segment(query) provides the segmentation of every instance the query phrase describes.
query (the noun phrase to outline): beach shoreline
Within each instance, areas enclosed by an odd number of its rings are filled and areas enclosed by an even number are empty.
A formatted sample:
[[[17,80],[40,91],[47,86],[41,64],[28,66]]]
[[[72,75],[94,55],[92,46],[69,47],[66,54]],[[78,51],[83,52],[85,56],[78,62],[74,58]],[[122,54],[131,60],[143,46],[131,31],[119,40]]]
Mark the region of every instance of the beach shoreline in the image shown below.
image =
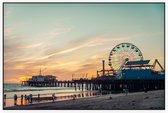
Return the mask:
[[[60,95],[56,92],[56,93],[52,93],[45,95],[47,94],[39,94],[39,98],[38,95],[34,95],[33,94],[32,99],[28,99],[28,98],[30,95],[31,94],[27,94],[26,97],[24,95],[22,100],[20,96],[19,97],[19,94],[16,102],[17,106],[22,106],[33,104],[33,105],[36,104],[44,103],[48,102],[52,102],[53,100],[53,99],[52,95],[54,94],[55,96],[54,102],[55,101],[60,101],[73,99],[75,95],[76,100],[77,99],[87,97],[91,97],[96,95],[100,95],[100,92],[96,91],[87,91],[77,92],[79,91],[75,92],[77,91],[74,92],[69,94],[63,93]],[[15,106],[14,102],[14,98],[8,98],[4,99],[4,108],[7,107],[11,107]],[[32,100],[32,102],[29,101]]]
[[[42,103],[36,104],[32,104],[19,106],[5,107],[4,110],[164,110],[165,108],[165,91],[163,90],[157,90],[153,91],[148,91],[147,93],[143,92],[138,92],[130,93],[127,95],[123,93],[117,94],[100,95],[96,96],[83,98],[79,98],[74,100],[72,99],[59,101]]]

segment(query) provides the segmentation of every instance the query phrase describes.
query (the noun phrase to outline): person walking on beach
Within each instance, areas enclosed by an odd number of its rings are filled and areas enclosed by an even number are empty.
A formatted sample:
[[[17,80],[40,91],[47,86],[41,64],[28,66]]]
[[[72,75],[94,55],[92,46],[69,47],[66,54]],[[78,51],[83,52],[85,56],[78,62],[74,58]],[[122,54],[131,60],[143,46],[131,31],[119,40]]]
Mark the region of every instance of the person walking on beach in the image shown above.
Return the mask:
[[[126,89],[126,94],[127,96],[129,91],[127,87]]]
[[[4,96],[3,101],[5,107],[6,105],[6,94],[4,94]]]
[[[18,95],[14,94],[14,105],[17,105],[17,96]]]
[[[32,94],[29,95],[30,103],[32,103],[32,96],[33,98]]]
[[[124,88],[126,89],[123,89],[123,91],[127,97],[128,94],[128,90],[129,92],[128,88]]]
[[[26,96],[27,100],[27,103],[30,103],[30,95],[28,95]]]
[[[127,86],[128,85],[124,85],[124,87],[123,91],[127,97],[129,90]]]
[[[55,100],[55,92],[54,94],[53,92],[52,97],[53,103]]]
[[[25,93],[24,100],[25,98],[24,103],[25,104],[27,104],[27,95]]]
[[[21,95],[21,105],[23,105],[23,95]]]

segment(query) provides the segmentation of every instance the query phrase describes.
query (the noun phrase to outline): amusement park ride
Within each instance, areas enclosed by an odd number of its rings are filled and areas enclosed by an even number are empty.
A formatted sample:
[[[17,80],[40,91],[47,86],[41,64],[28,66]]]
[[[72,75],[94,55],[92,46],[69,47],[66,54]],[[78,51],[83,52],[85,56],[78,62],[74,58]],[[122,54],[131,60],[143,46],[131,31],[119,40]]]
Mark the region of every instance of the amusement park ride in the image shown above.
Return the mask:
[[[149,65],[150,60],[145,60],[143,59],[143,55],[139,48],[134,45],[130,43],[121,43],[117,45],[111,50],[111,51],[109,55],[109,64],[110,68],[109,70],[105,70],[105,61],[103,60],[102,62],[103,66],[102,70],[98,71],[97,72],[97,78],[108,76],[114,77],[118,79],[149,79],[160,78],[164,78],[164,69],[156,58],[153,64],[154,65]],[[158,64],[161,70],[162,71],[155,71],[156,64]]]

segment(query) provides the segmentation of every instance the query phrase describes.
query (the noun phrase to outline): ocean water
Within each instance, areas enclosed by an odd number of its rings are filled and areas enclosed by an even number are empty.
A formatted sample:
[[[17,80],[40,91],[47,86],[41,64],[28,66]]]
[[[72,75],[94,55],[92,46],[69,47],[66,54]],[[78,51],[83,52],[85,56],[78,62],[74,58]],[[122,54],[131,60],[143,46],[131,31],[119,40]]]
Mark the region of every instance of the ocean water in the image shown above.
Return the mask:
[[[4,84],[4,88],[3,91],[5,95],[6,93],[6,99],[5,106],[3,107],[12,106],[14,105],[14,95],[15,93],[18,97],[18,101],[20,99],[21,95],[27,95],[31,94],[34,96],[32,97],[37,97],[38,94],[40,94],[40,97],[51,97],[54,92],[56,97],[70,95],[85,93],[91,92],[89,91],[84,90],[84,91],[79,90],[75,90],[75,88],[73,87],[36,87],[26,86],[22,86],[19,84]]]

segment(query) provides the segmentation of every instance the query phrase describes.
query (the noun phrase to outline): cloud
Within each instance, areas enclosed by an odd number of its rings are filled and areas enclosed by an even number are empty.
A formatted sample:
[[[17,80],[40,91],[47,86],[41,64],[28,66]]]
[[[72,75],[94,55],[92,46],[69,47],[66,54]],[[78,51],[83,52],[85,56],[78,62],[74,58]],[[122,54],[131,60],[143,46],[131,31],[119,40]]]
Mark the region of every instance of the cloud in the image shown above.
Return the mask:
[[[43,45],[43,44],[41,41],[40,43],[28,44],[22,44],[18,43],[12,44],[5,43],[4,48],[4,60],[8,62],[23,61],[33,60],[40,56],[43,51],[43,48],[41,51],[41,45]],[[37,52],[38,51],[40,52]]]
[[[98,46],[105,45],[107,42],[116,41],[124,40],[125,38],[126,37],[121,38],[123,37],[113,39],[105,38],[101,37],[103,38],[96,38],[83,44],[73,48],[65,50],[59,53],[59,54],[71,52],[77,50],[81,48],[89,47],[93,47]]]
[[[61,51],[49,54],[40,58],[37,59],[42,59],[40,60],[44,59],[57,55],[65,54],[68,53],[78,50],[82,48],[94,46],[93,45],[93,41],[80,45],[78,45],[78,46],[66,49],[65,49]],[[94,44],[95,47],[97,45],[95,44]]]
[[[125,39],[125,37],[117,37],[113,39],[100,37],[99,38],[95,37],[97,38],[93,38],[92,40],[87,40],[87,43],[86,41],[83,43],[79,42],[81,43],[76,44],[76,45],[77,46],[72,47],[68,47],[68,49],[66,49],[56,52],[51,53],[40,58],[38,58],[39,60],[46,59],[53,56],[58,55],[60,55],[72,52],[79,50],[83,48],[88,48],[95,47],[99,46],[104,45],[109,42],[116,40],[120,41],[121,40]],[[75,44],[71,43],[73,44],[70,45],[75,45]]]
[[[25,48],[35,48],[38,47],[44,44],[42,42],[39,42],[39,43],[34,43],[34,44],[23,44],[21,42],[19,43],[19,42],[16,42],[14,43],[14,42],[12,42],[13,44],[7,43],[6,41],[4,45],[4,50],[5,50],[5,53],[8,53],[12,51],[13,52],[16,51],[16,52],[21,52],[21,50],[24,50]],[[17,49],[21,49],[18,51]],[[23,52],[23,51],[22,52]],[[23,54],[23,53],[22,54]]]
[[[91,57],[90,56],[90,60],[98,60],[106,58],[108,56],[105,54],[100,54],[102,55],[96,54],[98,55],[95,55]]]
[[[50,30],[48,34],[51,36],[57,36],[64,33],[69,32],[73,29],[71,28],[55,28],[51,30],[51,32]]]
[[[19,45],[15,48],[33,48],[41,46],[43,43],[41,43],[43,42],[34,44],[26,45]]]
[[[56,53],[57,54],[63,54],[75,51],[76,50],[83,48],[88,46],[90,42],[85,44],[84,44],[76,46],[77,47],[74,47],[67,49],[64,50]]]
[[[49,55],[44,56],[38,59],[42,59],[40,60],[44,59],[57,55],[68,53],[73,51],[77,50],[86,46],[86,44],[82,44],[84,45],[81,45],[67,49],[57,52],[49,54]]]

